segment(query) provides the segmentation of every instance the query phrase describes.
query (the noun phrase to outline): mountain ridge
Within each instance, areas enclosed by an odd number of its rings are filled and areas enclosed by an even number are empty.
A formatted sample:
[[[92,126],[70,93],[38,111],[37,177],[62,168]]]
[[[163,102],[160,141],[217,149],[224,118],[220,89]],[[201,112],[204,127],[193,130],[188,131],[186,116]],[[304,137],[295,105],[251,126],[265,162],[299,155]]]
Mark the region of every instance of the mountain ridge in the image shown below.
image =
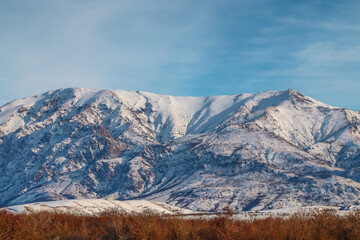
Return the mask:
[[[214,211],[230,206],[238,210],[283,208],[288,206],[331,205],[353,205],[359,203],[360,179],[360,113],[351,110],[330,106],[293,90],[263,92],[254,94],[241,94],[199,97],[178,97],[149,93],[140,91],[100,90],[77,88],[69,88],[50,91],[35,96],[14,100],[0,108],[0,204],[13,205],[45,200],[58,200],[75,198],[144,199],[162,201],[195,210]]]

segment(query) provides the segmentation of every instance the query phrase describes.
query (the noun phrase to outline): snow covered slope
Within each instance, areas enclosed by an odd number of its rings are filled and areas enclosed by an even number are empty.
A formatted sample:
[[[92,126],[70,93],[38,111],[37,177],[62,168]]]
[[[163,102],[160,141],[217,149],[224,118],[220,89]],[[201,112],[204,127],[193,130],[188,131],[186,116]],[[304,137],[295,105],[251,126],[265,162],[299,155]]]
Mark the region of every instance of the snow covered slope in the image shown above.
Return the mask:
[[[275,209],[287,207],[316,205],[345,206],[359,204],[360,180],[360,114],[354,111],[330,106],[292,90],[208,97],[178,97],[158,95],[151,93],[70,88],[52,91],[39,95],[13,101],[0,108],[0,205],[8,206],[41,201],[86,198],[100,198],[126,200],[131,199],[146,199],[154,201],[161,201],[196,210],[211,211],[230,206],[237,210]]]
[[[11,206],[6,208],[6,210],[11,212],[18,213],[35,213],[43,211],[67,213],[85,215],[91,215],[98,214],[115,211],[115,212],[132,214],[130,213],[141,214],[145,213],[170,215],[177,214],[193,214],[196,212],[167,204],[161,203],[152,202],[144,200],[138,200],[122,201],[112,200],[96,199],[86,200],[65,200],[33,203],[21,205]]]

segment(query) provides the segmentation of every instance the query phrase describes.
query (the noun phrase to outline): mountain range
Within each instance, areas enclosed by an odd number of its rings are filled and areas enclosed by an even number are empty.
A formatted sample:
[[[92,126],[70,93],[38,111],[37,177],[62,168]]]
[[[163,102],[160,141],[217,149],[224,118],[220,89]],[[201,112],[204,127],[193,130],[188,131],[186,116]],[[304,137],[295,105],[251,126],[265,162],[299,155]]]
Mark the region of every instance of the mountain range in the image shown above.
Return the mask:
[[[238,210],[258,210],[320,205],[346,207],[360,204],[360,113],[352,110],[330,106],[291,89],[284,91],[270,91],[253,94],[239,94],[224,96],[194,97],[180,97],[160,95],[140,91],[98,90],[78,88],[69,88],[51,91],[38,95],[15,100],[0,108],[0,205],[7,206],[43,201],[74,199],[88,199],[127,200],[142,199],[166,203],[198,211],[220,211],[228,207]]]

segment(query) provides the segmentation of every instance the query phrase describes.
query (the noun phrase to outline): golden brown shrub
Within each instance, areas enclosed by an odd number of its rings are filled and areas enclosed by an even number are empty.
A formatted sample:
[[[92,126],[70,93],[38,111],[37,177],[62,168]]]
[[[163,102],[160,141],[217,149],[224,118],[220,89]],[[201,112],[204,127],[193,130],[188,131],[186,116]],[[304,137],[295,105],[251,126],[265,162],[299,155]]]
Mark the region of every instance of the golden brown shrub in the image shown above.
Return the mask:
[[[113,211],[94,216],[81,216],[68,214],[44,212],[29,214],[13,214],[6,211],[0,211],[0,239],[34,239],[38,240],[47,239],[61,240],[124,239],[130,240],[157,239],[191,239],[195,240],[202,239],[224,239],[228,240],[237,239],[255,240],[259,239],[286,239],[303,240],[360,239],[360,211],[355,211],[343,217],[329,211],[319,211],[310,213],[300,212],[284,218],[274,217],[269,217],[265,219],[256,219],[239,221],[232,218],[232,212],[213,218],[198,218],[194,219],[177,216],[157,216],[152,214],[134,215]]]

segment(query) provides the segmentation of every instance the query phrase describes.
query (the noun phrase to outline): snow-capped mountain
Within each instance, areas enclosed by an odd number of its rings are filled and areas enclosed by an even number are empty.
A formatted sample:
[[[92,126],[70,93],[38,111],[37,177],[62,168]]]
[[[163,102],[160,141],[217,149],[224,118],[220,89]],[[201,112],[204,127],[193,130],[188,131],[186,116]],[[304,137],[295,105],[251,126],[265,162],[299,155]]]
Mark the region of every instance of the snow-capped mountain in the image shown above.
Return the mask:
[[[72,88],[52,91],[39,95],[13,101],[0,108],[0,205],[8,206],[38,201],[90,198],[121,199],[143,199],[165,202],[190,209],[206,211],[220,210],[228,206],[238,210],[270,209],[287,207],[316,205],[345,206],[360,204],[360,113],[346,109],[329,106],[293,90],[264,92],[255,94],[242,94],[226,96],[196,97],[178,97],[158,95],[144,92],[132,92],[113,90],[96,90]]]

